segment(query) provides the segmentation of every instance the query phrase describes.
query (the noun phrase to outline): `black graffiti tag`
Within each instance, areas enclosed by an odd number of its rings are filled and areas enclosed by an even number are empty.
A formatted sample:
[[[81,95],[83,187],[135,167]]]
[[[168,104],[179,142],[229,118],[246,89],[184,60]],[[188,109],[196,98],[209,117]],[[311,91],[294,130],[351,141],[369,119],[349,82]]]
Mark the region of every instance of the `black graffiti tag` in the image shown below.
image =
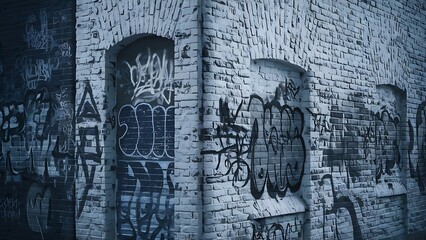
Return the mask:
[[[9,142],[12,136],[21,134],[24,131],[26,118],[25,112],[25,108],[23,103],[10,102],[0,107],[0,137],[2,142]]]
[[[323,238],[326,239],[325,230],[325,224],[327,217],[325,216],[332,214],[338,215],[342,209],[344,209],[349,212],[352,227],[353,229],[352,234],[354,239],[362,239],[362,232],[358,220],[356,213],[356,204],[351,200],[349,196],[345,195],[339,195],[336,193],[332,174],[325,174],[321,180],[320,184],[321,186],[325,185],[327,181],[331,184],[332,198],[332,204],[331,209],[327,209],[323,205]],[[340,235],[339,230],[337,225],[336,227],[335,234]],[[338,235],[336,239],[341,239]]]
[[[174,167],[174,163],[169,163],[167,169],[163,170],[161,166],[155,162],[147,162],[143,165],[140,161],[127,162],[120,161],[119,172],[124,174],[119,176],[118,205],[118,213],[117,228],[120,235],[132,236],[137,239],[138,235],[142,239],[154,239],[158,237],[161,239],[170,239],[172,232],[174,208],[173,202],[174,192],[174,185],[173,181]]]
[[[204,150],[201,154],[217,154],[219,158],[217,168],[218,170],[224,157],[224,164],[227,170],[222,176],[233,174],[233,185],[243,187],[250,183],[251,193],[257,199],[261,198],[266,188],[270,197],[284,197],[287,191],[296,192],[300,187],[304,171],[306,156],[306,149],[303,137],[304,123],[304,115],[301,109],[281,104],[277,99],[265,103],[259,95],[251,95],[247,109],[250,113],[252,125],[250,130],[236,123],[243,103],[238,106],[234,114],[229,108],[228,103],[221,99],[219,103],[221,123],[217,125],[214,137],[219,140],[220,150]]]
[[[412,163],[410,157],[410,168],[411,176],[415,177],[418,183],[420,190],[423,195],[426,195],[426,101],[423,101],[418,107],[416,115],[415,133],[418,151],[419,151],[417,163]],[[411,134],[413,135],[412,139],[414,139],[414,133]],[[414,146],[410,147],[413,148]]]
[[[102,152],[100,147],[99,138],[99,131],[97,126],[93,128],[79,128],[80,143],[77,147],[77,157],[79,161],[79,167],[78,171],[82,171],[85,179],[85,183],[83,191],[78,193],[78,209],[77,216],[80,217],[84,207],[87,197],[89,191],[93,186],[94,179],[95,175],[96,167],[100,164]],[[94,148],[94,151],[87,150],[90,148]]]
[[[400,121],[398,117],[393,118],[387,110],[383,110],[375,115],[376,119],[376,134],[375,132],[376,140],[376,183],[380,180],[385,173],[389,176],[393,174],[391,169],[397,166],[401,169],[401,157],[399,147],[399,143],[400,139],[399,132],[400,132],[399,125]]]
[[[300,238],[302,235],[302,230],[303,226],[301,221],[297,221],[294,218],[294,222],[285,224],[276,223],[270,224],[272,225],[254,224],[252,223],[253,231],[252,240],[258,240],[281,239],[292,239],[295,237]]]

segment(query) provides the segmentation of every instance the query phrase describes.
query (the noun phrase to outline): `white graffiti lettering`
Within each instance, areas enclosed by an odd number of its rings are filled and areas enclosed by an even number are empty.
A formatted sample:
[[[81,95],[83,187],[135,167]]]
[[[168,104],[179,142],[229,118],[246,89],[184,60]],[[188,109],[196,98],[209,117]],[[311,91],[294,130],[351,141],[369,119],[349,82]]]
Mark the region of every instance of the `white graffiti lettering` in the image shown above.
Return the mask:
[[[117,136],[119,136],[119,146],[120,150],[124,155],[132,157],[142,157],[146,158],[150,157],[161,158],[165,157],[169,158],[173,158],[174,140],[174,134],[173,136],[174,126],[173,118],[174,114],[174,107],[165,108],[162,106],[157,106],[153,107],[145,102],[134,107],[131,105],[124,105],[120,110],[118,114],[118,124],[120,129],[118,131]]]
[[[21,214],[18,199],[14,196],[0,196],[0,221],[9,222],[19,222]]]
[[[37,59],[33,60],[33,59],[28,57],[24,57],[17,61],[15,66],[20,72],[22,79],[26,82],[29,89],[35,89],[40,81],[51,81],[52,71],[57,70],[59,66],[59,61],[57,58],[53,59],[49,58],[47,60],[41,59]]]
[[[58,44],[58,49],[59,49],[56,53],[57,56],[66,57],[71,57],[72,55],[71,51],[71,47],[69,43],[67,42],[64,43],[59,45]]]
[[[49,187],[45,187],[42,185],[37,183],[33,183],[30,188],[28,192],[27,207],[27,216],[28,224],[30,228],[33,232],[41,232],[45,229],[47,229],[50,203],[51,195],[51,191]]]
[[[126,61],[124,62],[130,70],[130,80],[134,88],[132,99],[134,101],[141,101],[150,102],[156,99],[160,104],[164,101],[169,105],[171,101],[173,81],[173,61],[168,59],[167,58],[167,51],[164,49],[162,58],[157,54],[155,53],[151,55],[150,49],[148,49],[148,57],[145,64],[142,63],[142,54],[138,54],[135,60],[135,66]],[[141,96],[144,100],[140,99]]]
[[[34,14],[30,15],[27,20],[24,37],[25,42],[27,42],[29,48],[40,49],[44,49],[47,51],[52,46],[53,38],[50,34],[48,30],[48,20],[47,16],[46,9],[40,10],[39,19],[40,29],[35,28],[36,17]]]

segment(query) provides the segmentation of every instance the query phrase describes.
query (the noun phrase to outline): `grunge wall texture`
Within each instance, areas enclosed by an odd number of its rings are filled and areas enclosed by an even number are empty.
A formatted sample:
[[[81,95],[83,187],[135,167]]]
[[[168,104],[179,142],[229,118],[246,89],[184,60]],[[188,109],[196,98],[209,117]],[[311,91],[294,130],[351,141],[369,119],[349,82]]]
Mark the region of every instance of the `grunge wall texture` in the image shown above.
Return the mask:
[[[0,155],[0,235],[2,239],[24,239],[30,237],[34,239],[73,239],[75,235],[75,204],[74,185],[76,169],[74,153],[76,145],[75,138],[75,29],[75,3],[59,1],[3,1],[0,5],[1,18],[0,57],[0,91],[1,101],[0,122],[1,126]]]
[[[79,238],[139,239],[184,239],[190,236],[200,237],[202,214],[200,174],[200,143],[198,139],[200,98],[198,83],[201,79],[199,70],[200,28],[197,1],[170,0],[152,1],[77,1],[76,24],[76,102],[85,102],[77,110],[77,115],[82,112],[81,120],[77,116],[76,128],[83,130],[84,135],[77,134],[77,140],[92,141],[91,145],[81,143],[86,155],[77,160],[81,169],[76,185],[77,197],[80,205],[76,222],[76,233]]]
[[[0,105],[0,235],[2,239],[215,239],[376,239],[407,236],[424,236],[426,223],[426,13],[426,5],[422,0],[393,1],[355,0],[336,1],[326,0],[295,1],[249,0],[128,0],[118,1],[108,0],[40,1],[32,0],[27,2],[3,1],[0,5],[0,99]]]

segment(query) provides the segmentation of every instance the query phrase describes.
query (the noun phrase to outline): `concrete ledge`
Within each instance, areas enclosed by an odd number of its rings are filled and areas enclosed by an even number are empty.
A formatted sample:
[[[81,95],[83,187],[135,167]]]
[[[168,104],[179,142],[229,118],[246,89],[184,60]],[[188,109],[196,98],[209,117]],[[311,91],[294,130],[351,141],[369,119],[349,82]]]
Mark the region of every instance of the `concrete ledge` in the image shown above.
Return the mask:
[[[375,186],[374,191],[377,197],[385,197],[399,195],[406,194],[407,192],[406,188],[402,183],[398,182],[391,182],[387,183],[380,183]]]
[[[249,214],[249,220],[261,218],[272,217],[291,214],[304,212],[308,210],[307,205],[304,200],[297,196],[288,196],[281,199],[265,199],[255,200]]]

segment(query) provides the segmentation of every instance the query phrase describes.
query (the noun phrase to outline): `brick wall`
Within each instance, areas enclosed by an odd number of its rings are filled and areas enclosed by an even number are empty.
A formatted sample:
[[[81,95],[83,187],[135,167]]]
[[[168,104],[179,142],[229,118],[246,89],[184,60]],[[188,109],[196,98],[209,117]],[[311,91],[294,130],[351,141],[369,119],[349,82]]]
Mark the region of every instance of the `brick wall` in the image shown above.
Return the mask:
[[[81,121],[77,121],[77,128],[85,134],[77,134],[77,141],[81,143],[82,155],[77,159],[80,171],[76,185],[79,207],[76,223],[77,237],[83,239],[114,239],[117,235],[122,237],[161,238],[199,238],[199,227],[201,220],[201,194],[198,183],[200,178],[198,128],[199,123],[198,102],[198,85],[199,13],[196,1],[94,1],[78,0],[77,4],[76,23],[77,52],[76,65],[77,85],[76,102],[81,102]]]
[[[3,1],[0,6],[1,17],[0,30],[0,90],[1,105],[0,116],[1,131],[0,152],[0,234],[2,239],[24,239],[30,237],[34,239],[73,239],[75,235],[74,206],[74,196],[75,166],[74,153],[75,149],[74,132],[75,73],[74,60],[75,54],[74,5],[73,1],[51,1],[47,2],[37,1]]]
[[[41,239],[120,239],[124,238],[159,239],[380,239],[411,234],[424,235],[426,220],[426,140],[425,26],[426,6],[421,0],[381,2],[373,0],[323,1],[304,1],[134,0],[78,0],[73,1],[25,2],[6,1],[1,5],[0,70],[1,91],[0,224],[1,237],[8,239],[36,238]]]
[[[239,237],[268,238],[271,230],[267,222],[275,222],[273,232],[292,238],[299,236],[314,239],[386,238],[423,230],[425,211],[423,152],[424,73],[424,28],[421,23],[425,18],[425,5],[420,1],[395,2],[361,1],[280,1],[204,1],[204,31],[203,72],[205,138],[203,153],[205,165],[205,213],[204,236],[210,239]],[[273,219],[294,219],[294,224],[283,224]]]

